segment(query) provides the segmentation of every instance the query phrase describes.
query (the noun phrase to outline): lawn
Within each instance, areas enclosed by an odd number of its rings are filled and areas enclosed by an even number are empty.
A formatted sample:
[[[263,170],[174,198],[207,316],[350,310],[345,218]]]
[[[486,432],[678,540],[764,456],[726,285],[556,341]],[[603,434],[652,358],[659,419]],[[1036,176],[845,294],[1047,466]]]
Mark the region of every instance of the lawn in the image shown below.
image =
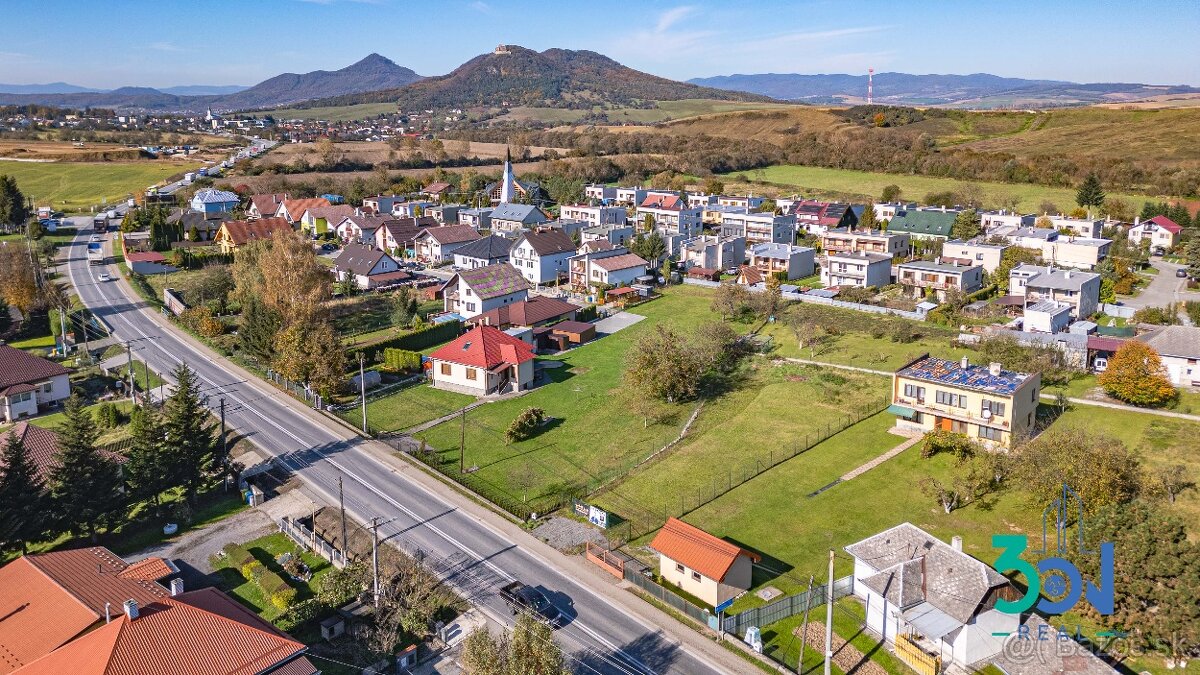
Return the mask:
[[[65,412],[58,412],[52,414],[30,419],[31,424],[57,432],[65,422]],[[99,428],[100,435],[98,440],[99,444],[115,443],[129,437],[125,424],[113,429]],[[127,418],[132,408],[132,403],[126,398],[114,402],[122,414]],[[96,419],[97,409],[104,404],[98,403],[83,408]]]
[[[914,326],[931,334],[909,342],[896,342],[886,335],[877,338],[865,332],[844,329],[837,335],[831,337],[813,353],[809,348],[801,349],[792,328],[783,321],[765,326],[759,334],[771,337],[774,346],[773,355],[832,363],[884,371],[894,371],[922,353],[930,353],[945,358],[957,359],[964,355],[972,355],[973,351],[953,346],[950,341],[958,334],[926,323],[912,322]],[[838,310],[830,309],[826,311],[851,315],[862,314],[849,310]],[[875,322],[884,321],[881,317],[863,314]],[[896,317],[886,320],[894,322],[907,322],[908,320]]]
[[[14,177],[23,193],[37,205],[49,205],[61,210],[86,210],[89,206],[100,205],[106,198],[108,203],[122,201],[154,184],[195,168],[198,164],[185,164],[162,161],[147,160],[133,163],[98,163],[64,162],[39,163],[9,162],[0,163],[0,172]]]
[[[282,533],[273,533],[245,543],[244,547],[268,569],[278,574],[297,589],[295,603],[314,597],[321,578],[334,568],[327,561],[302,549]],[[218,556],[213,559],[215,572],[220,588],[237,599],[265,620],[273,621],[283,612],[272,604],[256,583],[246,580],[238,569],[231,567],[224,556]],[[313,573],[312,579],[306,583],[291,579],[276,562],[276,558],[283,553],[299,555]]]
[[[1041,510],[1032,506],[1017,491],[1009,491],[945,514],[935,500],[921,492],[920,483],[927,475],[944,479],[952,472],[956,459],[942,455],[922,460],[918,445],[908,449],[878,467],[810,497],[843,472],[895,446],[901,439],[884,432],[888,416],[884,413],[837,435],[828,442],[775,468],[687,516],[685,520],[716,535],[729,538],[764,555],[764,565],[755,569],[754,588],[771,585],[790,595],[805,589],[809,575],[825,578],[828,549],[841,552],[842,548],[907,520],[948,542],[953,535],[963,535],[965,551],[987,562],[996,558],[989,541],[993,533],[1035,531]],[[852,573],[852,561],[843,553],[835,563],[837,578]],[[750,593],[735,605],[735,610],[763,603]]]
[[[380,398],[369,400],[367,405],[368,425],[374,433],[403,430],[453,412],[475,401],[473,396],[437,389],[426,384],[417,384]],[[344,419],[356,427],[361,426],[361,408],[355,408],[337,413]]]
[[[556,503],[564,494],[574,494],[613,478],[673,440],[696,404],[674,405],[666,419],[647,428],[642,419],[626,413],[621,404],[621,386],[625,353],[636,340],[659,324],[671,325],[683,333],[705,321],[719,318],[708,309],[712,298],[707,289],[678,285],[667,290],[662,298],[632,308],[631,312],[648,317],[631,327],[540,362],[560,362],[562,366],[545,370],[553,381],[521,397],[487,404],[466,414],[466,465],[479,467],[471,476],[472,486],[484,492],[501,492],[504,497],[531,504]],[[449,470],[457,471],[461,422],[453,419],[417,435],[440,453]],[[553,420],[531,439],[507,445],[503,434],[517,414],[529,407],[541,407]],[[734,328],[745,331],[749,327],[741,323]]]
[[[827,433],[827,425],[844,424],[848,413],[881,410],[886,386],[882,377],[783,363],[773,365],[760,358],[754,361],[747,381],[740,388],[707,405],[685,440],[662,459],[643,466],[601,495],[597,503],[624,518],[635,520],[633,532],[655,530],[668,515],[677,515],[789,454],[817,442],[818,436]],[[905,439],[884,432],[895,422],[891,417],[877,415],[860,425],[871,432],[856,435],[848,447],[838,434],[790,461],[805,463],[813,474],[828,475],[827,482]],[[797,404],[804,405],[805,415],[795,414]]]
[[[878,199],[884,187],[893,184],[900,186],[904,198],[920,201],[927,193],[958,190],[968,183],[982,188],[984,204],[994,206],[1006,197],[1020,197],[1020,208],[1026,212],[1036,212],[1041,202],[1049,200],[1064,210],[1075,206],[1075,190],[1070,188],[1058,188],[1028,184],[1014,184],[980,181],[961,181],[956,179],[904,174],[895,174],[792,165],[775,165],[759,169],[735,172],[723,175],[727,182],[743,175],[750,180],[769,183],[785,187],[826,193],[834,197],[863,199],[867,198]],[[1152,199],[1145,195],[1124,194],[1112,192],[1109,197],[1118,197],[1136,205]]]
[[[837,600],[834,604],[833,625],[835,633],[892,675],[907,675],[912,672],[877,640],[863,629],[865,621],[865,612],[861,603],[851,596]],[[801,613],[776,623],[761,627],[764,653],[795,671],[801,650],[801,638],[792,632],[802,626],[804,618]],[[799,671],[802,675],[817,672],[823,668],[824,656],[822,648],[816,648],[811,644],[805,649],[804,668]],[[824,628],[827,608],[823,605],[810,609],[809,624]]]

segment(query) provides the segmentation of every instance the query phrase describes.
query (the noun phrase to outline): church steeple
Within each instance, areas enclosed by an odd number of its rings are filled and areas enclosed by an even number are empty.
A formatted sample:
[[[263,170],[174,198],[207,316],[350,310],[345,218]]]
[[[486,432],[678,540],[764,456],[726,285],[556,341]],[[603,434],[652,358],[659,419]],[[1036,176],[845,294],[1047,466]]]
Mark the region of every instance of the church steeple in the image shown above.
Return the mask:
[[[500,203],[512,203],[515,195],[514,185],[515,181],[513,174],[511,163],[511,151],[506,148],[506,158],[501,183],[501,188],[499,200]]]

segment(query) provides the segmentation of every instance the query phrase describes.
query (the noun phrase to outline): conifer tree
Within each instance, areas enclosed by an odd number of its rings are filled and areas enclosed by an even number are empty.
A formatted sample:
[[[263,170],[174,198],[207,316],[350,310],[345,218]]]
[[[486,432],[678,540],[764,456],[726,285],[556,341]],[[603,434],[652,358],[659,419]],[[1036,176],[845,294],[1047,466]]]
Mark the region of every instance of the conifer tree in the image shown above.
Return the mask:
[[[173,485],[183,486],[185,496],[189,503],[193,502],[214,469],[213,462],[216,443],[214,429],[208,422],[209,414],[204,405],[204,399],[200,392],[200,384],[194,371],[182,362],[173,373],[177,385],[164,405],[164,425],[168,472]]]
[[[22,553],[26,552],[28,543],[39,540],[50,530],[52,510],[44,481],[38,473],[21,438],[14,433],[9,433],[0,452],[0,551],[15,550],[18,546]]]
[[[84,409],[82,400],[74,394],[67,402],[64,412],[65,420],[59,431],[59,451],[56,465],[51,478],[51,489],[57,512],[69,530],[77,534],[86,534],[95,540],[98,526],[107,525],[122,507],[120,469],[110,457],[98,451],[96,444],[99,435],[93,417]]]

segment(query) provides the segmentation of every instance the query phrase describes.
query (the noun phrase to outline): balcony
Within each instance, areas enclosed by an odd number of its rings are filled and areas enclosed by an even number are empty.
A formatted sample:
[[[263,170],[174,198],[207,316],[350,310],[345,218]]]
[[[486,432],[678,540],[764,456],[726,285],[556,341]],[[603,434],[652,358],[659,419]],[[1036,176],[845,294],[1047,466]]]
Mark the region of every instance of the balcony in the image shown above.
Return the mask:
[[[926,399],[922,399],[899,396],[895,396],[893,404],[911,408],[915,411],[939,417],[945,417],[961,421],[1002,429],[1010,429],[1010,421],[1005,418],[999,418],[989,413],[984,414],[961,408],[935,403],[927,403]]]

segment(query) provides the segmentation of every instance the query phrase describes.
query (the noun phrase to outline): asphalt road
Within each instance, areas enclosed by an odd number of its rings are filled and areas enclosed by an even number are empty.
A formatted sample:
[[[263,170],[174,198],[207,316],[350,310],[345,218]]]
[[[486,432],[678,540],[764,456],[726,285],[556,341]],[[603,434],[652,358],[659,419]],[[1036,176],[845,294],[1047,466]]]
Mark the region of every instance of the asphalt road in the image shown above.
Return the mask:
[[[182,361],[196,371],[212,408],[224,397],[228,423],[281,461],[302,479],[309,494],[323,503],[337,505],[338,478],[344,479],[346,509],[362,522],[378,516],[387,523],[380,527],[380,538],[424,559],[472,602],[500,623],[511,623],[511,616],[495,590],[512,579],[543,588],[568,621],[554,635],[571,659],[576,673],[706,673],[733,672],[713,664],[711,648],[671,636],[642,616],[630,615],[594,581],[569,575],[566,565],[532,546],[521,532],[510,537],[464,507],[465,499],[448,488],[435,489],[404,475],[406,470],[377,457],[378,445],[360,438],[283,399],[287,396],[260,382],[243,380],[222,360],[207,354],[158,323],[140,302],[125,295],[123,281],[98,282],[97,278],[106,268],[89,266],[84,253],[91,223],[85,218],[75,220],[80,233],[68,250],[68,273],[83,303],[110,326],[119,339],[131,341],[136,357],[158,373],[169,373]],[[118,278],[116,268],[107,269]]]

